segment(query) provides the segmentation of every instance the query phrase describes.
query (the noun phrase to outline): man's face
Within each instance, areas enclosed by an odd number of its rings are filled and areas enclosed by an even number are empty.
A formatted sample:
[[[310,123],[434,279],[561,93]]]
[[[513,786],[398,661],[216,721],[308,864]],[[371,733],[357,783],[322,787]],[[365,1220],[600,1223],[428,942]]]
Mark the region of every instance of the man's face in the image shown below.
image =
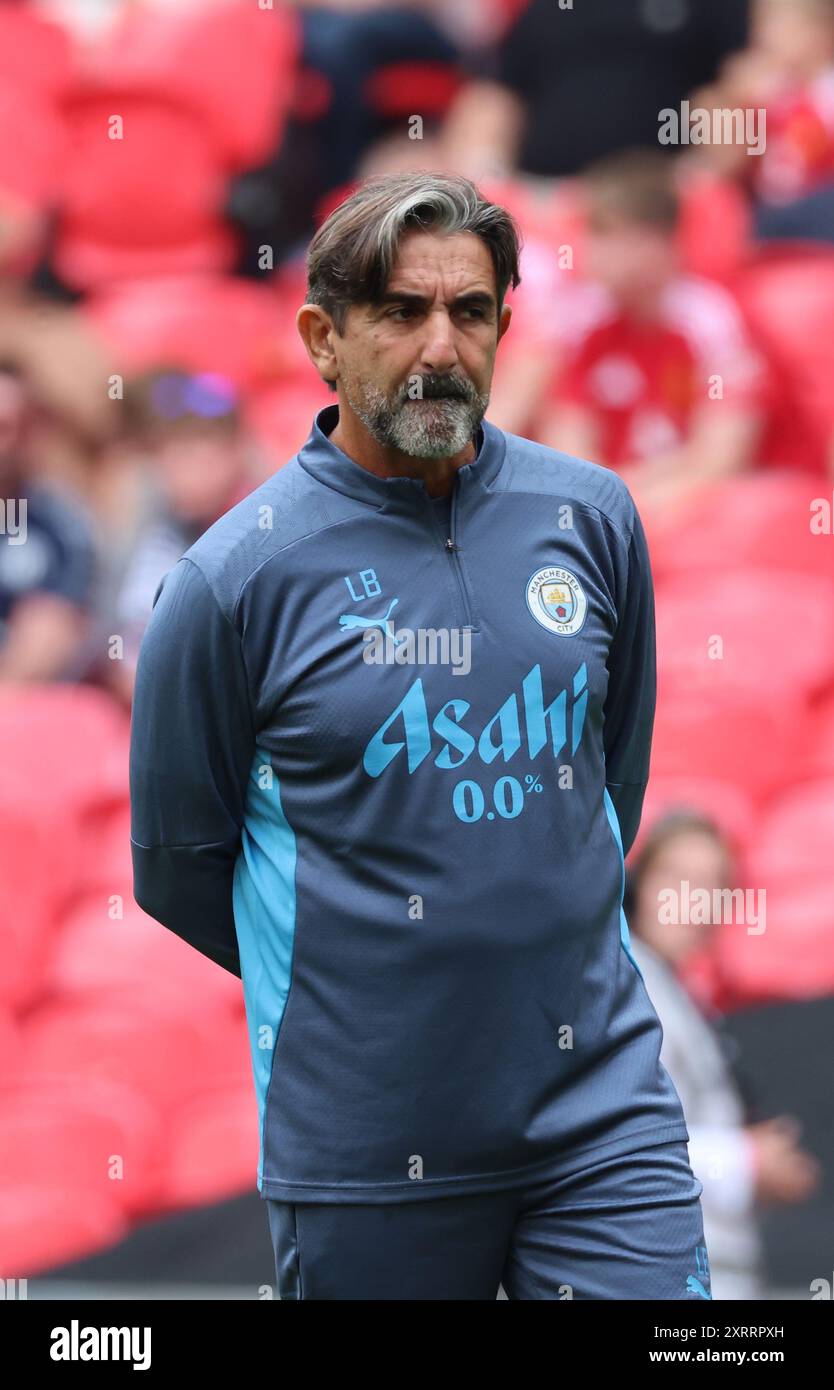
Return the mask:
[[[491,254],[481,238],[471,233],[444,235],[428,232],[412,232],[403,237],[382,303],[350,306],[342,338],[334,330],[330,339],[337,361],[340,392],[374,438],[384,446],[423,459],[453,457],[467,446],[486,412],[498,340],[508,326],[511,311],[506,306],[499,319]]]

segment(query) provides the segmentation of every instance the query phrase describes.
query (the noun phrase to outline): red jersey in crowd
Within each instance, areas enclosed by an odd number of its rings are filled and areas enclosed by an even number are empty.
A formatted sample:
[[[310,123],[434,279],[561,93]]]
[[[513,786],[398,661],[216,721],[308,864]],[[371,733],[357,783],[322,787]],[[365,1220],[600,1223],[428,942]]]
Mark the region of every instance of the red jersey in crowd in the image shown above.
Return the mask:
[[[767,373],[763,361],[752,348],[740,313],[730,295],[720,285],[682,275],[670,283],[655,318],[640,320],[623,313],[604,288],[589,283],[564,294],[559,306],[557,334],[562,362],[548,393],[548,405],[567,403],[582,406],[592,413],[599,435],[599,457],[610,467],[669,451],[685,442],[700,407],[710,402],[730,402],[743,408],[761,410],[767,402]]]

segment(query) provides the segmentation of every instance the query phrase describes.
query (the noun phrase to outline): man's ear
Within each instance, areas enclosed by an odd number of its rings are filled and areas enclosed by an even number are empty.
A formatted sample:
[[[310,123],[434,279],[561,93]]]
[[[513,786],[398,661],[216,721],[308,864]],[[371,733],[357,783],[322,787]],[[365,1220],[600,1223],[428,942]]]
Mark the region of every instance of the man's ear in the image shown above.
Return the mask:
[[[500,341],[510,324],[512,313],[512,307],[505,303],[502,307],[500,312],[497,341]]]
[[[319,305],[306,303],[299,308],[296,317],[296,325],[309,357],[322,379],[326,382],[335,384],[338,378],[338,371],[335,354],[331,344],[332,337],[336,332],[335,326],[329,313]]]

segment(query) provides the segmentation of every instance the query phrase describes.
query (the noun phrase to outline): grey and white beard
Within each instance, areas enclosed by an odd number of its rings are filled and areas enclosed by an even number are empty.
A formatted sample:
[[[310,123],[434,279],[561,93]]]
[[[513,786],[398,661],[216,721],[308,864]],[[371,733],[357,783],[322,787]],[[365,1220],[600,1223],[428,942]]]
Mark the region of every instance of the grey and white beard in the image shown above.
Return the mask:
[[[479,394],[470,382],[462,378],[446,379],[427,375],[423,377],[424,399],[410,399],[405,387],[393,404],[382,389],[364,385],[362,401],[356,399],[344,383],[345,393],[352,410],[363,422],[371,435],[384,447],[396,449],[409,456],[422,459],[438,459],[451,457],[461,452],[472,439],[485,414],[489,401],[489,393]],[[461,394],[451,395],[436,394],[451,388]]]

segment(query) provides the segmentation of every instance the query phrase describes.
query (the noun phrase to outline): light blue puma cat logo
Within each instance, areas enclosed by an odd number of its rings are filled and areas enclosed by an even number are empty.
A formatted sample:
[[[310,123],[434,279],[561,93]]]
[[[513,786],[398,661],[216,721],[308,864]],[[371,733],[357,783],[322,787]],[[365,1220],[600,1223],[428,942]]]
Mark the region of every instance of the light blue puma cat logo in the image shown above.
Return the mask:
[[[386,634],[387,626],[391,613],[398,602],[398,598],[394,597],[391,602],[384,618],[368,618],[362,615],[344,614],[339,617],[340,631],[346,631],[358,628],[362,630],[377,626]],[[401,639],[391,634],[395,645],[398,645]]]
[[[712,1300],[712,1295],[706,1291],[700,1281],[693,1275],[689,1275],[686,1282],[688,1291],[696,1293],[702,1298]]]

